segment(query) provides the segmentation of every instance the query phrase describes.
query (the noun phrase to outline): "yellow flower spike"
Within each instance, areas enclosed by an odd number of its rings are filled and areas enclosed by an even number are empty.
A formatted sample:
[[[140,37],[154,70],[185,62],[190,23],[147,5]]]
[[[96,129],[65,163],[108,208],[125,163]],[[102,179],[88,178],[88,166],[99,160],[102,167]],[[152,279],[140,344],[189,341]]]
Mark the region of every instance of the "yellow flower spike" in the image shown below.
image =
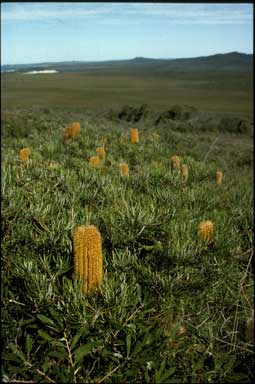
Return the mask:
[[[22,162],[26,162],[29,158],[30,154],[30,149],[28,148],[24,148],[20,150],[20,158]]]
[[[84,293],[89,293],[99,288],[103,278],[102,244],[101,235],[97,228],[93,224],[88,226],[81,226],[76,228],[73,233],[74,257],[74,272],[83,278],[83,289]]]
[[[97,167],[100,161],[99,157],[97,156],[91,156],[89,160],[90,165],[93,167]]]
[[[189,173],[188,172],[188,166],[186,164],[182,164],[181,167],[181,172],[183,177],[185,181],[186,182],[187,182]]]
[[[74,138],[79,136],[80,132],[80,123],[78,122],[73,122],[71,126],[71,137]]]
[[[104,160],[106,155],[105,152],[104,147],[98,147],[97,146],[96,151],[98,154],[99,158],[103,159]]]
[[[79,136],[80,132],[80,123],[78,122],[73,122],[71,126],[65,129],[64,134],[64,138],[66,139],[75,138]]]
[[[129,167],[127,163],[120,163],[119,167],[121,175],[122,176],[129,176]]]
[[[178,156],[172,156],[171,159],[171,168],[174,169],[180,169],[180,157]]]
[[[139,141],[139,133],[137,128],[131,128],[130,132],[131,138],[131,143],[138,143]]]
[[[209,243],[212,242],[213,238],[214,225],[212,221],[208,220],[206,221],[204,221],[199,224],[199,234],[202,240],[203,240]]]
[[[221,185],[222,183],[223,177],[223,173],[221,171],[217,171],[216,174],[216,183],[217,185]]]

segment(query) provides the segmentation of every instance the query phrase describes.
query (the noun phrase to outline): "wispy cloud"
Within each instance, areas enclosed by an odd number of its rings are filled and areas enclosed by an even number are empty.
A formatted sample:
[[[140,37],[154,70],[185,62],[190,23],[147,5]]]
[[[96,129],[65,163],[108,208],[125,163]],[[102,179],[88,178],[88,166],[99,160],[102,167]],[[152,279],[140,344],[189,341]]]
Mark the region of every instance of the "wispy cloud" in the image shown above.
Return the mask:
[[[253,22],[253,13],[252,4],[185,4],[171,3],[173,4],[141,3],[2,3],[1,19],[8,22],[27,21],[64,21],[80,19],[82,20],[90,19],[107,24],[117,25],[122,24],[130,24],[162,22],[177,24],[244,24]]]
[[[1,17],[2,21],[39,21],[59,19],[67,20],[71,18],[87,18],[108,15],[106,14],[111,14],[111,9],[106,6],[97,7],[93,8],[84,6],[79,6],[79,4],[71,3],[64,3],[62,6],[58,3],[47,3],[49,4],[41,3],[11,3],[11,7],[7,6],[2,9],[2,13]]]

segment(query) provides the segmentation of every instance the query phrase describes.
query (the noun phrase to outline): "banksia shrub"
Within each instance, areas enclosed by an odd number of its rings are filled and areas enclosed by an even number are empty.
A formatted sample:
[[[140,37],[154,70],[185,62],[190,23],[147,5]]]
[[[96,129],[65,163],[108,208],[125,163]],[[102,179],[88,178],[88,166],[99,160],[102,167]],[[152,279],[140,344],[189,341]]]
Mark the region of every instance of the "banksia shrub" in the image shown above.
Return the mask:
[[[212,221],[208,220],[206,221],[204,221],[199,224],[199,234],[202,240],[209,242],[209,243],[212,242],[213,237],[213,233],[214,225]]]
[[[129,167],[127,163],[120,163],[119,167],[121,175],[122,176],[129,176]]]
[[[217,171],[216,174],[216,183],[217,185],[221,185],[222,184],[223,174],[221,171]]]
[[[188,179],[188,166],[186,164],[182,164],[181,168],[181,172],[183,177],[185,181],[185,183]]]
[[[131,128],[130,132],[131,138],[131,143],[138,143],[139,141],[139,133],[137,128]]]
[[[180,157],[178,156],[172,156],[171,159],[171,168],[174,169],[180,169]]]
[[[103,159],[104,161],[106,154],[105,156],[105,152],[104,147],[98,147],[97,146],[96,151],[98,154],[99,158]]]
[[[83,289],[84,293],[89,293],[99,287],[102,281],[103,275],[102,248],[102,242],[100,233],[97,228],[93,224],[88,226],[81,226],[76,228],[73,233],[74,257],[74,269],[75,273],[83,278]]]
[[[90,165],[93,167],[97,167],[98,163],[99,165],[100,160],[98,156],[91,156],[89,160]]]
[[[20,158],[22,162],[26,162],[29,158],[30,153],[30,149],[28,148],[24,148],[20,150]]]

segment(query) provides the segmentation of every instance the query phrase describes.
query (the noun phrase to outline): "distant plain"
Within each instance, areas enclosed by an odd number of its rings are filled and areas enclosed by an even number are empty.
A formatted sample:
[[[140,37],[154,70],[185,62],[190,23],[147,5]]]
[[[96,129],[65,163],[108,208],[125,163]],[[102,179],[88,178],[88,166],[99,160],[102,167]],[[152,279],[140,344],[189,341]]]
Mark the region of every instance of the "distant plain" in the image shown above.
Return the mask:
[[[11,73],[3,73],[1,87],[2,109],[19,108],[28,108],[35,105],[46,107],[71,107],[84,109],[117,108],[125,104],[137,106],[145,103],[155,110],[163,110],[174,104],[190,105],[199,109],[217,113],[219,112],[252,118],[253,98],[253,71],[199,70],[170,70],[166,72],[133,71],[125,69],[97,69],[74,72],[61,72],[54,74],[25,75],[21,72]]]

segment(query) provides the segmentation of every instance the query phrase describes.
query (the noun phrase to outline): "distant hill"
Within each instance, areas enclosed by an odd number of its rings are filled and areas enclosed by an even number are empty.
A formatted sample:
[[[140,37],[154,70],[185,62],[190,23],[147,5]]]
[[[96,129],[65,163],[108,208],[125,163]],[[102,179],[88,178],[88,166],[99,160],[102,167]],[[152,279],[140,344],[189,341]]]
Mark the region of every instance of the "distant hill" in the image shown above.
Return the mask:
[[[139,57],[129,60],[116,60],[95,62],[91,61],[80,61],[60,62],[42,63],[7,65],[1,65],[1,72],[9,72],[18,71],[23,72],[35,70],[53,69],[59,71],[74,71],[109,70],[146,71],[165,72],[175,70],[181,71],[184,70],[237,70],[253,70],[253,54],[247,54],[236,52],[231,52],[224,54],[217,54],[208,56],[192,58],[172,59],[156,59]]]

